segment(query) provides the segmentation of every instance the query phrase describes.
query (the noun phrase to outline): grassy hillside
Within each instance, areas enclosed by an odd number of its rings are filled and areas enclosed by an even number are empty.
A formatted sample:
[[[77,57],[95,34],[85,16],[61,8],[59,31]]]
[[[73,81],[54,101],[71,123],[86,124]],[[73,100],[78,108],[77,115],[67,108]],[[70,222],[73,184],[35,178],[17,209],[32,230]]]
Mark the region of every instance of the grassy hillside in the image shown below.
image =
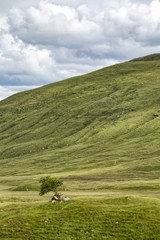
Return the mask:
[[[159,158],[160,134],[160,61],[156,54],[156,58],[152,57],[152,61],[136,61],[119,64],[99,70],[89,74],[69,79],[29,91],[18,93],[0,102],[0,176],[52,174],[56,173],[57,175],[72,179],[89,179],[93,180],[102,179],[120,180],[139,179],[158,179],[160,172],[160,156]]]
[[[37,89],[16,94],[3,101],[0,102],[0,170],[1,176],[5,175],[34,175],[50,173],[58,173],[64,176],[82,177],[105,178],[128,179],[138,177],[155,179],[159,176],[160,170],[160,163],[159,150],[160,140],[159,136],[160,132],[160,63],[157,59],[156,54],[156,61],[146,61],[128,62],[108,67],[86,75],[51,84]]]
[[[46,239],[61,240],[87,240],[94,239],[103,240],[143,240],[160,240],[160,178],[160,96],[160,54],[155,54],[102,69],[92,73],[45,86],[37,89],[16,94],[0,102],[0,239],[7,240],[23,239],[30,240]],[[59,190],[71,198],[69,202],[52,204],[48,202],[52,195],[51,193],[42,197],[39,196],[39,177],[49,175],[64,178],[64,186]]]
[[[157,54],[152,54],[147,56],[136,58],[131,60],[131,62],[140,61],[159,61],[160,59],[160,54],[159,53]]]

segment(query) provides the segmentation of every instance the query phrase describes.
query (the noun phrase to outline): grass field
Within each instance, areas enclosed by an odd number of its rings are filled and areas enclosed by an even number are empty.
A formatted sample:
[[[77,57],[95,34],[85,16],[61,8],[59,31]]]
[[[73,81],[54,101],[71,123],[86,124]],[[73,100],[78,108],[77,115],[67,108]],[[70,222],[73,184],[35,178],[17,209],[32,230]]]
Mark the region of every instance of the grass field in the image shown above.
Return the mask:
[[[70,201],[63,203],[56,203],[52,204],[48,202],[51,196],[50,194],[40,199],[37,192],[17,192],[10,198],[11,194],[3,193],[7,200],[1,198],[0,209],[0,239],[7,240],[21,239],[32,240],[48,239],[55,240],[79,240],[83,239],[126,240],[147,240],[156,240],[160,239],[160,200],[157,198],[142,197],[134,195],[127,195],[127,192],[116,192],[112,191],[98,192],[76,192],[68,193],[71,198]]]
[[[90,239],[137,240],[141,239],[156,240],[160,239],[160,149],[160,54],[156,54],[99,70],[89,74],[73,78],[36,89],[16,94],[0,102],[0,239],[8,240],[19,239],[35,240],[44,239],[63,240]],[[69,202],[62,204],[52,204],[48,202],[52,195],[39,197],[39,178],[47,175],[61,177],[64,181],[64,186],[59,190],[72,198]]]

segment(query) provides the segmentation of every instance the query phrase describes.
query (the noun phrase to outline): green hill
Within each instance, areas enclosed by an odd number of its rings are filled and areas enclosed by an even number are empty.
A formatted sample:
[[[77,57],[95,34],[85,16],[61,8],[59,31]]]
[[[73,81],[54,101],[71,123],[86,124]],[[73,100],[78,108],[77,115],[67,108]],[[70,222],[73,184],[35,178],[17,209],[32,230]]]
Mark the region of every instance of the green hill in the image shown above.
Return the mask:
[[[24,239],[28,240],[41,239],[72,240],[106,239],[115,240],[141,239],[155,240],[160,239],[159,222],[160,224],[160,178],[160,96],[160,54],[155,54],[99,70],[92,73],[48,85],[37,89],[16,94],[0,102],[0,239],[4,240],[11,239]],[[57,203],[46,203],[51,199],[53,192],[40,198],[39,193],[39,177],[47,175],[56,176],[64,179],[64,184],[60,191],[70,197],[70,201],[61,204]]]
[[[140,61],[159,61],[160,59],[160,54],[158,53],[156,54],[152,54],[147,56],[136,58],[131,60],[131,62]]]
[[[19,93],[12,96],[0,102],[0,176],[54,174],[71,179],[86,179],[95,180],[108,179],[112,180],[147,179],[158,179],[160,172],[160,93],[160,54],[156,54],[131,61],[109,67],[81,76],[72,78],[36,89]]]

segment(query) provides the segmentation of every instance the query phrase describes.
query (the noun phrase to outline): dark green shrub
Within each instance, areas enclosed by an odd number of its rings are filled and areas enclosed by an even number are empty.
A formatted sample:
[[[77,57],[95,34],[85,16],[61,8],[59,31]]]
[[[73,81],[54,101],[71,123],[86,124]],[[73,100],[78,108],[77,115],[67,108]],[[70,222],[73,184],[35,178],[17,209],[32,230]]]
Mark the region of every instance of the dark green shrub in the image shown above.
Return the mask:
[[[40,194],[41,196],[51,191],[53,191],[56,195],[57,193],[58,186],[59,187],[63,185],[63,181],[61,179],[55,178],[48,176],[44,177],[43,176],[40,180],[41,186],[40,190]]]

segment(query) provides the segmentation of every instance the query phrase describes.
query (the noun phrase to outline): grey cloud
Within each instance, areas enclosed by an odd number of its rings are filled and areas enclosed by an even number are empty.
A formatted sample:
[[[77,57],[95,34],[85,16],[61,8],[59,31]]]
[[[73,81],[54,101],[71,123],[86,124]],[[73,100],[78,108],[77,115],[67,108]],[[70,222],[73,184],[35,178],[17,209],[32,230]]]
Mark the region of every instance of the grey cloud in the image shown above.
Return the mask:
[[[25,1],[21,0],[6,0],[4,1],[0,1],[0,15],[6,15],[10,10],[12,8],[17,7],[15,8],[25,9],[31,6],[35,6],[38,5],[39,1],[40,0],[29,0]]]

